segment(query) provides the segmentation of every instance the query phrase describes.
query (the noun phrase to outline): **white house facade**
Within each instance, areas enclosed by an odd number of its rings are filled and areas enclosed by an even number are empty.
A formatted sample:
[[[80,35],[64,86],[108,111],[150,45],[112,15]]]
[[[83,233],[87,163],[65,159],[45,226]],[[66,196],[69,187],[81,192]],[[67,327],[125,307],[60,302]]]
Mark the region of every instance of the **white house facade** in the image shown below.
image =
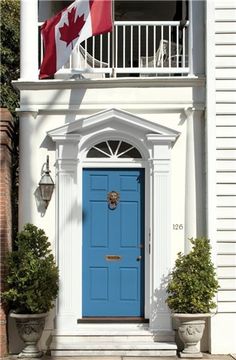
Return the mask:
[[[221,286],[217,296],[217,312],[209,321],[201,348],[212,353],[236,352],[235,338],[236,326],[236,206],[235,127],[236,11],[236,4],[227,1],[209,2],[193,1],[171,2],[152,1],[148,2],[117,2],[115,9],[116,14],[113,33],[87,41],[74,51],[68,64],[56,74],[54,79],[38,80],[38,71],[41,47],[38,34],[38,24],[60,9],[64,2],[47,2],[35,0],[21,0],[21,78],[14,82],[21,95],[19,113],[20,121],[20,166],[19,227],[30,222],[44,229],[52,244],[60,274],[60,288],[57,304],[49,319],[41,341],[42,348],[51,350],[52,355],[175,355],[177,348],[170,312],[166,304],[166,279],[175,261],[177,253],[189,251],[188,237],[208,236],[211,242],[214,261]],[[38,186],[47,155],[55,188],[47,209],[41,199]],[[10,337],[10,346],[13,352],[17,345]]]

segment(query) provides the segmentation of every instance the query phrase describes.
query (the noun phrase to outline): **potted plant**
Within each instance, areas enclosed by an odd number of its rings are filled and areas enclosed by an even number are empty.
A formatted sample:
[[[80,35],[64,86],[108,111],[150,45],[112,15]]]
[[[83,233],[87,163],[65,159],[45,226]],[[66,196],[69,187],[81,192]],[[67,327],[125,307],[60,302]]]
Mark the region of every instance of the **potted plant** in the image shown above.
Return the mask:
[[[15,318],[19,334],[25,343],[25,347],[19,356],[20,357],[36,358],[44,355],[38,350],[37,343],[41,336],[45,323],[45,319],[49,310],[54,306],[53,303],[58,293],[58,282],[59,280],[58,269],[55,263],[48,239],[44,231],[31,224],[26,224],[21,232],[18,233],[16,243],[16,249],[9,254],[7,258],[7,263],[6,290],[1,294],[3,300],[11,310],[10,316]]]
[[[168,296],[166,302],[173,313],[173,317],[176,321],[178,326],[178,334],[184,345],[184,349],[180,354],[181,357],[202,357],[202,354],[196,346],[201,339],[204,331],[206,318],[210,316],[210,311],[216,307],[214,297],[219,287],[218,282],[213,264],[211,260],[211,249],[209,240],[205,238],[199,238],[195,239],[189,239],[192,245],[192,249],[186,256],[179,252],[173,271],[171,272],[167,287],[167,292]]]

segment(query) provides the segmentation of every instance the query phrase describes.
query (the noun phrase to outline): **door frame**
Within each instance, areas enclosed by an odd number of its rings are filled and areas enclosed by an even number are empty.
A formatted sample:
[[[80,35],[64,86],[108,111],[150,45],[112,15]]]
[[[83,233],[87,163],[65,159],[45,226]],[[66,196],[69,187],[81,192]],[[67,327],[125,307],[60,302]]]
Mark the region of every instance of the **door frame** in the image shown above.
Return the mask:
[[[145,274],[149,272],[145,271],[146,261],[149,261],[150,256],[147,254],[146,243],[145,238],[146,240],[146,218],[145,214],[146,206],[146,174],[145,167],[143,167],[142,162],[141,160],[139,163],[140,166],[128,166],[128,163],[126,162],[126,166],[122,166],[122,162],[119,167],[115,166],[105,166],[109,164],[104,162],[104,166],[97,166],[96,167],[94,162],[91,163],[95,166],[89,166],[91,165],[86,166],[86,161],[82,169],[82,180],[83,178],[83,173],[85,169],[93,169],[100,170],[98,169],[110,170],[115,169],[113,170],[126,169],[143,169],[144,175],[144,185],[143,197],[144,195],[143,204],[142,214],[141,218],[144,223],[143,225],[144,227],[143,234],[144,256],[144,266],[142,266],[142,270],[143,272],[141,276],[143,276],[143,282],[142,301],[141,299],[143,310],[145,320],[146,318],[147,320],[146,313],[145,309],[146,311],[145,305],[147,302],[145,298],[146,294],[149,294],[149,287],[146,288]],[[82,240],[83,240],[84,235],[82,230]],[[82,245],[82,257],[83,255],[83,243]],[[83,269],[83,257],[82,259],[82,271]],[[82,223],[82,229],[83,231],[83,221]],[[82,282],[82,290],[83,288],[83,280]],[[82,193],[83,191],[83,184],[82,186]],[[82,308],[83,306],[83,300],[82,302]],[[82,313],[82,319],[84,318]],[[83,196],[82,198],[82,203],[83,201]],[[99,159],[102,160],[102,158]],[[149,282],[146,283],[149,284]]]
[[[163,280],[168,274],[171,268],[171,186],[170,182],[171,172],[171,149],[179,134],[174,130],[117,109],[109,109],[86,118],[82,122],[80,119],[49,132],[48,134],[56,144],[56,251],[60,274],[60,285],[55,326],[59,332],[78,330],[77,320],[82,318],[82,185],[82,169],[87,167],[122,168],[141,167],[145,168],[145,300],[144,308],[145,316],[149,320],[149,327],[156,331],[171,331],[172,327],[170,313],[165,302],[166,292]],[[106,140],[120,140],[130,143],[140,151],[142,159],[108,159],[87,159],[86,155],[89,149],[97,143]]]
[[[80,168],[78,175],[82,185],[83,179],[83,170],[87,168],[92,168],[96,169],[103,168],[111,169],[128,168],[143,168],[145,173],[144,205],[144,270],[144,294],[143,301],[144,315],[145,319],[149,319],[150,309],[150,270],[149,272],[150,267],[149,244],[147,244],[149,237],[150,211],[150,204],[148,200],[150,197],[150,178],[147,176],[150,172],[150,167],[147,161],[140,160],[133,163],[130,161],[119,161],[119,165],[118,163],[113,161],[109,162],[101,158],[99,163],[96,161],[85,160]],[[81,197],[83,192],[83,184],[81,190]],[[81,309],[81,319],[82,317],[82,307]],[[81,237],[83,237],[83,233],[81,233]]]

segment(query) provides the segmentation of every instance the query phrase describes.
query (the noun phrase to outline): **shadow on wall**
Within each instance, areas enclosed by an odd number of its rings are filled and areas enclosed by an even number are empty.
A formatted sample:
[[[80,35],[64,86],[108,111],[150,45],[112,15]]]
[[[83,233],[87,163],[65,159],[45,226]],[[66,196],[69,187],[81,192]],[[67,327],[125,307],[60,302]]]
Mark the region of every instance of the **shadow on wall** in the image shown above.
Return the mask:
[[[168,307],[165,302],[166,298],[166,289],[169,277],[170,276],[163,276],[161,280],[161,283],[159,288],[155,290],[152,296],[152,304],[150,318],[151,322],[156,323],[158,322],[158,317],[160,313],[164,313],[168,312]]]

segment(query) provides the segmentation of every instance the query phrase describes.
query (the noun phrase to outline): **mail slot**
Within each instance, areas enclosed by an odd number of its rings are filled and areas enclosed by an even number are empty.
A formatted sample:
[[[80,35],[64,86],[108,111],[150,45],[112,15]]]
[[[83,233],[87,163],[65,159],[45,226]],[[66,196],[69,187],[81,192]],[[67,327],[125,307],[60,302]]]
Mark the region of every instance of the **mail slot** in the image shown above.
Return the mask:
[[[121,256],[117,255],[106,255],[105,257],[107,261],[117,261],[121,260]]]

